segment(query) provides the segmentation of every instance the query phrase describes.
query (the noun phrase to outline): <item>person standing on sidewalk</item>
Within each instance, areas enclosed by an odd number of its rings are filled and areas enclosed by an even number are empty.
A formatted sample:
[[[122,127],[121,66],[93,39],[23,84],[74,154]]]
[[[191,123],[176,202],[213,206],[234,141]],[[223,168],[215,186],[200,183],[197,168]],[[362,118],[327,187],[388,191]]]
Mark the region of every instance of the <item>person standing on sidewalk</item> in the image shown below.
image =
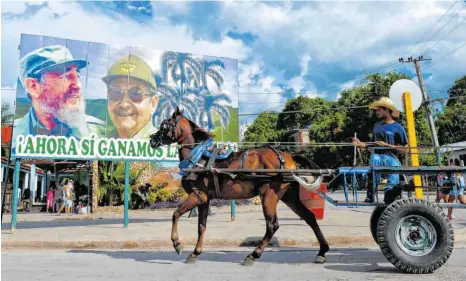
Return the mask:
[[[68,214],[69,189],[69,185],[67,183],[62,190],[62,205],[57,213],[57,216],[59,216],[62,210],[65,209],[65,213]]]
[[[52,214],[54,210],[53,205],[55,192],[53,183],[50,187],[50,188],[47,193],[47,201],[46,212],[47,214],[50,208]]]
[[[443,184],[447,183],[448,187],[441,189],[442,194],[437,196],[436,202],[440,202],[440,199],[443,199],[447,203],[453,203],[457,197],[460,204],[466,204],[466,197],[464,192],[466,184],[463,176],[460,172],[456,174],[452,174],[448,176],[443,176]],[[453,208],[448,206],[448,219],[451,220],[453,219]],[[451,166],[455,166],[454,160],[452,159],[449,164]],[[457,162],[456,165],[459,166],[459,162]]]
[[[406,153],[408,150],[408,138],[404,127],[393,119],[399,117],[399,112],[395,107],[392,101],[386,97],[382,97],[380,100],[370,105],[369,108],[373,109],[376,115],[381,121],[375,124],[373,131],[372,141],[376,143],[376,149],[371,155],[370,161],[372,166],[391,166],[396,167],[401,166],[400,159],[397,158],[398,153]],[[399,174],[388,174],[388,184],[385,189],[384,203],[389,204],[396,200],[401,194],[402,190],[400,184]],[[367,194],[366,202],[374,202],[374,195],[372,191],[372,186],[369,186]],[[353,144],[361,148],[367,148],[367,144],[354,137]],[[381,175],[377,175],[377,179],[371,179],[379,182]]]

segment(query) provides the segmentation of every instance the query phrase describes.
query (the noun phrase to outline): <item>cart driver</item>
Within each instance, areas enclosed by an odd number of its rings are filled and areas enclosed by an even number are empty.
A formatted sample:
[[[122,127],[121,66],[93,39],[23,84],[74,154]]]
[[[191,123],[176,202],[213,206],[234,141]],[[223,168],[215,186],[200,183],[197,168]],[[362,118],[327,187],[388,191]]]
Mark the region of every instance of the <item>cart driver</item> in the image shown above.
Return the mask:
[[[408,139],[404,127],[393,119],[399,117],[399,112],[395,107],[392,101],[386,97],[382,97],[380,100],[370,105],[369,108],[374,110],[377,118],[382,120],[374,125],[373,132],[372,141],[375,142],[376,148],[371,156],[370,162],[372,166],[401,166],[400,160],[397,157],[399,153],[406,153],[408,150]],[[389,204],[396,200],[401,195],[402,189],[400,184],[400,178],[399,174],[388,174],[387,185],[385,190],[384,203]],[[357,138],[353,137],[353,144],[361,148],[365,148],[369,145],[361,141]],[[366,202],[374,202],[374,195],[370,185],[367,194]],[[381,175],[377,175],[377,183],[380,179]]]

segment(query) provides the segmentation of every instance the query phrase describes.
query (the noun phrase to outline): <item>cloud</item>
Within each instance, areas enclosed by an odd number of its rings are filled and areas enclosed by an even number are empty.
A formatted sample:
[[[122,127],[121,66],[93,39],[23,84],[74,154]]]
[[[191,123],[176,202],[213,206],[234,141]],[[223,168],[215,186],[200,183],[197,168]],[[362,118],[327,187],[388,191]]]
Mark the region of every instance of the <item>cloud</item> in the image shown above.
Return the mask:
[[[298,92],[335,99],[343,88],[358,84],[366,73],[396,69],[414,75],[414,66],[395,62],[401,55],[424,55],[432,58],[433,67],[422,64],[425,74],[435,74],[425,81],[435,89],[446,90],[458,78],[466,73],[466,47],[438,61],[443,57],[461,45],[466,37],[466,29],[460,26],[426,53],[438,40],[453,29],[466,15],[466,8],[434,38],[427,36],[419,44],[413,45],[443,14],[453,2],[433,1],[420,1],[370,2],[366,1],[330,2],[260,2],[256,1],[198,2],[90,2],[78,3],[49,1],[46,7],[32,9],[23,3],[2,3],[2,57],[3,63],[2,86],[16,83],[19,36],[23,32],[89,41],[191,53],[239,59],[240,113],[258,112],[268,109],[281,109],[287,98],[295,96]],[[464,4],[459,1],[428,35],[433,34],[443,27]]]
[[[241,114],[249,114],[247,115],[240,116],[240,123],[247,121],[249,124],[260,112],[268,110],[273,111],[277,111],[282,109],[286,101],[286,97],[282,95],[283,89],[280,87],[274,85],[276,81],[274,77],[270,76],[264,76],[263,71],[264,65],[257,62],[246,65],[241,65],[241,69],[239,77],[239,81],[241,81],[239,93],[240,91],[239,101]]]
[[[257,36],[252,53],[270,66],[264,70],[266,76],[280,69],[285,72],[298,72],[300,61],[297,59],[309,53],[313,59],[309,66],[310,70],[305,79],[314,82],[320,92],[333,84],[340,84],[353,79],[363,70],[369,71],[389,62],[394,61],[412,47],[413,51],[427,50],[427,48],[420,48],[423,43],[413,46],[416,41],[426,32],[451,5],[451,3],[426,1],[422,2],[352,2],[333,2],[287,3],[270,7],[268,3],[256,2],[228,2],[224,8],[224,18],[234,19],[237,32],[249,32]],[[459,28],[438,46],[440,52],[445,53],[445,48],[461,41],[466,37],[466,29]],[[462,56],[459,61],[450,56],[449,62],[464,73],[466,62],[466,57]],[[463,4],[459,3],[436,27],[431,34],[440,29]],[[302,80],[294,74],[291,78],[285,77],[295,89],[301,87]],[[435,42],[453,28],[456,24],[450,23],[442,33],[432,39],[428,46],[432,46]],[[400,64],[393,64],[379,70],[396,69]],[[454,79],[447,70],[447,83],[451,84]],[[432,57],[441,57],[432,50]],[[321,79],[325,76],[334,76],[329,79]],[[244,10],[250,11],[244,14]]]
[[[230,57],[243,60],[249,50],[241,41],[226,37],[216,43],[206,40],[193,40],[192,32],[185,26],[173,26],[164,18],[155,19],[149,26],[140,24],[123,16],[119,16],[115,19],[86,11],[82,6],[75,3],[65,2],[59,7],[62,12],[64,4],[68,13],[66,18],[49,18],[55,12],[45,8],[27,20],[9,20],[2,25],[2,67],[7,67],[10,71],[2,73],[2,85],[10,85],[15,82],[19,57],[17,50],[19,43],[19,34],[24,33],[42,35],[94,42],[100,42],[113,45],[128,46],[135,46],[143,48],[151,48],[162,51],[166,50],[222,57]]]
[[[301,68],[301,73],[297,76],[296,76],[289,80],[288,84],[290,88],[292,88],[294,92],[299,93],[306,89],[306,85],[307,81],[306,77],[308,73],[308,66],[311,59],[312,58],[308,55],[310,54],[305,54],[301,59],[301,64],[300,62]],[[315,92],[316,88],[315,87],[312,83],[312,87]]]

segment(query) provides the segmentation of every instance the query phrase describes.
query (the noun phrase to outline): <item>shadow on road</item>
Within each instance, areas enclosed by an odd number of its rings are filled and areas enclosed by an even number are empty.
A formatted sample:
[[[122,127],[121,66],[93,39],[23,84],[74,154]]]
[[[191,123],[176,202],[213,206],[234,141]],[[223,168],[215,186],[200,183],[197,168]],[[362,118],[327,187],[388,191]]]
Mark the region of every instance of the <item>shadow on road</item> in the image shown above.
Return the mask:
[[[104,219],[82,220],[67,220],[45,221],[33,221],[17,222],[17,229],[26,229],[43,228],[66,227],[91,226],[112,225],[119,224],[123,224],[123,218],[112,218],[108,219]],[[146,218],[134,218],[130,219],[130,224],[136,223],[167,222],[171,222],[171,219],[166,218],[156,218],[152,219]],[[3,223],[1,229],[6,230],[10,229],[11,225],[10,223]]]
[[[400,273],[397,269],[392,266],[380,266],[376,263],[389,263],[379,250],[363,248],[355,248],[351,249],[343,248],[335,248],[327,254],[327,259],[326,264],[322,265],[312,263],[317,253],[317,249],[297,249],[281,247],[279,250],[270,251],[266,251],[256,263],[289,264],[309,264],[309,266],[320,266],[329,270],[353,272],[372,272],[395,273]],[[113,251],[91,250],[70,250],[69,253],[105,255],[115,259],[128,259],[143,262],[161,264],[171,264],[180,262],[184,262],[193,249],[187,249],[179,256],[173,251]],[[209,250],[204,252],[199,256],[198,261],[202,261],[232,263],[240,265],[244,259],[250,252],[246,251],[217,251]]]

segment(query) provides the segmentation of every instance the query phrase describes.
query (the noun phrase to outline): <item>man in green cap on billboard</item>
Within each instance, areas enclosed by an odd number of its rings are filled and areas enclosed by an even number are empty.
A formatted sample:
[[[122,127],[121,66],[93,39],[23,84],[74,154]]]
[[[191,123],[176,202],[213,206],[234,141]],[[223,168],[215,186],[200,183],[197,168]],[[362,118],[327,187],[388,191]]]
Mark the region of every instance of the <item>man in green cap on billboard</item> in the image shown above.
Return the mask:
[[[146,139],[158,129],[152,125],[152,116],[156,109],[159,101],[157,93],[157,87],[152,70],[146,62],[140,58],[134,55],[129,55],[113,63],[109,69],[108,75],[101,79],[107,84],[108,96],[108,113],[116,129],[111,133],[110,137],[115,138]]]
[[[59,45],[54,45],[37,49],[27,54],[19,62],[19,81],[24,89],[27,99],[31,102],[31,106],[25,116],[15,120],[13,132],[13,149],[15,148],[17,135],[41,135],[74,137],[80,139],[94,133],[98,135],[105,131],[105,122],[95,117],[85,114],[85,108],[86,104],[83,95],[83,87],[79,75],[80,70],[88,65],[87,60],[74,59],[71,53],[66,47]]]

